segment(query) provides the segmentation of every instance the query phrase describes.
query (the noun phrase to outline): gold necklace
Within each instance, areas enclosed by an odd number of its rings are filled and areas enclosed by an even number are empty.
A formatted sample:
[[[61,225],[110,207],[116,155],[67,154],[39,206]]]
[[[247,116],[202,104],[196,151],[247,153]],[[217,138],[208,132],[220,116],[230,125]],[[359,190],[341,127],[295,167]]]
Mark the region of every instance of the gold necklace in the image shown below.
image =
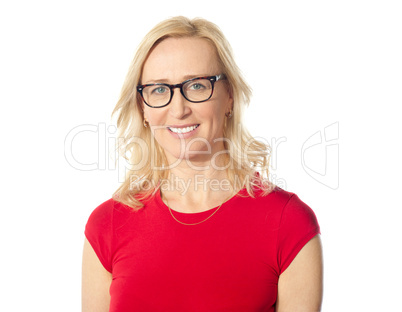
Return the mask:
[[[185,225],[197,225],[206,221],[212,217],[221,207],[227,200],[227,199],[223,202],[221,204],[212,214],[205,219],[199,222],[195,223],[185,223],[179,220],[174,216],[172,211],[168,204],[168,202],[167,198],[165,198],[166,202],[166,206],[168,207],[170,213],[174,220],[175,220],[179,223]]]

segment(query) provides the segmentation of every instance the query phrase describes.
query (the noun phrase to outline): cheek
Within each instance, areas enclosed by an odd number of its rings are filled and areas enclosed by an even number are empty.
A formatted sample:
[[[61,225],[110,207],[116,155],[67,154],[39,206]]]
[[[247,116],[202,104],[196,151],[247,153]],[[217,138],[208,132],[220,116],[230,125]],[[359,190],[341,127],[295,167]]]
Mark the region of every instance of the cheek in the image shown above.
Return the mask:
[[[160,109],[157,111],[154,110],[152,111],[151,112],[149,108],[146,108],[144,111],[144,116],[150,124],[151,125],[160,125],[164,115],[164,113],[162,109]]]
[[[215,127],[216,126],[222,126],[224,122],[226,109],[224,103],[225,102],[217,102],[216,105],[213,106],[210,111],[210,118],[214,120]]]
[[[225,107],[224,102],[221,101],[217,99],[217,100],[211,102],[204,106],[203,108],[198,111],[198,115],[207,120],[208,119],[218,121],[216,120],[221,120],[225,113]],[[201,103],[199,104],[204,104],[202,103]]]

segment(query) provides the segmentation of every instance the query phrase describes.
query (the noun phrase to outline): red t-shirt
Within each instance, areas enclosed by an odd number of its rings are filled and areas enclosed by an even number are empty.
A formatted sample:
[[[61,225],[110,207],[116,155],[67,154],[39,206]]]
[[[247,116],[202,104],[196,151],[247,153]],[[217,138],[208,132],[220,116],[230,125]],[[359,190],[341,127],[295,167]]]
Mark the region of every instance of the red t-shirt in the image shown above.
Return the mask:
[[[143,312],[175,311],[198,312],[228,311],[235,312],[274,311],[277,297],[277,287],[279,275],[286,269],[303,246],[320,231],[314,212],[294,194],[276,187],[269,195],[254,198],[235,196],[225,203],[221,207],[209,220],[197,225],[183,225],[173,219],[167,207],[161,199],[159,192],[138,212],[110,198],[93,211],[86,226],[85,234],[106,270],[112,273],[110,312],[136,311]],[[182,213],[173,211],[174,216],[179,220],[186,223],[193,223],[206,219],[216,208],[200,213]],[[240,193],[247,194],[244,189]]]

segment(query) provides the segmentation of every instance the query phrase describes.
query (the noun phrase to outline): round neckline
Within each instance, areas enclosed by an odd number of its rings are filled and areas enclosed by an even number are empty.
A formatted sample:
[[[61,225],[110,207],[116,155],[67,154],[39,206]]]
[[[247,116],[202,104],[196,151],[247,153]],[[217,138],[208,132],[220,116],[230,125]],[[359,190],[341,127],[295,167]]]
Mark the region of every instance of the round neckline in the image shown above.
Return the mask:
[[[204,215],[208,215],[215,212],[218,208],[222,209],[225,205],[234,200],[238,197],[239,194],[244,192],[245,188],[244,188],[240,190],[226,201],[222,203],[222,204],[204,211],[200,212],[181,212],[177,211],[172,208],[167,206],[164,202],[161,197],[161,190],[159,189],[156,193],[155,197],[159,207],[163,207],[168,213],[170,208],[173,214],[181,216],[185,218],[189,218],[193,219],[199,217],[204,217]]]

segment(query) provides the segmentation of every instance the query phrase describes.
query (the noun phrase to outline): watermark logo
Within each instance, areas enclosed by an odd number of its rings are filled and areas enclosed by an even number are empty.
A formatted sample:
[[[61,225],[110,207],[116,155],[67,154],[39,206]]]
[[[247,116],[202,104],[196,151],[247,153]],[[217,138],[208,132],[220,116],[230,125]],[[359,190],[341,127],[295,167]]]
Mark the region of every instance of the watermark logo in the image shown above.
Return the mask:
[[[79,125],[70,130],[65,138],[64,147],[65,158],[71,167],[83,171],[101,170],[118,171],[118,183],[125,182],[127,172],[134,166],[138,167],[145,166],[148,158],[144,156],[155,148],[151,140],[151,147],[140,137],[131,138],[131,145],[135,144],[141,153],[140,162],[133,164],[128,159],[124,159],[118,155],[115,144],[124,138],[116,138],[117,128],[113,125],[107,126],[104,122],[97,125]],[[304,171],[316,181],[332,189],[338,189],[339,185],[339,122],[335,122],[314,133],[301,145],[301,164]],[[270,159],[269,168],[269,180],[283,189],[287,188],[286,180],[274,174],[278,167],[278,152],[280,146],[287,143],[287,137],[271,138],[269,143],[264,137],[252,138],[270,147],[267,155]],[[203,154],[211,152],[210,142],[200,138],[195,138],[185,144],[183,139],[180,143],[181,156],[196,153]],[[97,153],[89,160],[80,159],[80,154],[76,153],[78,142],[89,136],[88,143],[97,143]],[[166,167],[158,168],[151,162],[153,170],[167,170],[177,166],[180,161],[186,161],[190,167],[197,171],[201,171],[206,168],[193,165],[187,156]],[[249,163],[254,151],[248,148],[254,143],[251,139],[246,145],[238,156]],[[217,170],[233,169],[233,162],[220,166],[214,163],[217,155],[212,155],[211,162],[212,167]],[[190,151],[191,145],[201,140],[209,148],[205,151]],[[229,153],[233,151],[234,143],[224,137],[216,141],[225,141]],[[181,186],[184,190],[187,185]],[[213,186],[218,182],[213,181]],[[238,166],[242,162],[238,161]],[[130,182],[138,180],[138,178]]]
[[[334,190],[338,189],[339,185],[339,121],[327,126],[322,130],[315,133],[306,140],[302,146],[301,151],[301,164],[306,173],[318,182]]]
[[[113,136],[116,132],[117,128],[113,125],[106,127],[106,123],[100,123],[97,125],[86,124],[77,126],[69,131],[65,138],[64,147],[64,153],[66,161],[74,168],[82,171],[105,170],[107,169],[112,170],[116,169],[115,164],[108,155],[110,146],[114,146],[116,142],[115,138]],[[84,162],[74,155],[74,150],[73,146],[76,140],[79,135],[84,135],[89,133],[94,138],[96,138],[98,148],[97,159],[90,163]]]

